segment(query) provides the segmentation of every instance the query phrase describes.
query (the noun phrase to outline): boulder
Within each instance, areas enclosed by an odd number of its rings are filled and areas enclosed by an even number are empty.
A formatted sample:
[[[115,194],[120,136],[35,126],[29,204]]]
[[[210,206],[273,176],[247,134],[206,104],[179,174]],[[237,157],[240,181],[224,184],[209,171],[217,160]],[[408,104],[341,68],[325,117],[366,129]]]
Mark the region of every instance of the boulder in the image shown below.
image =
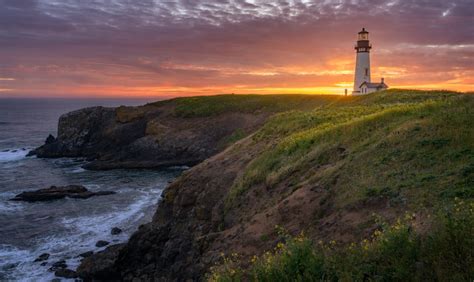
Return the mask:
[[[86,199],[95,196],[99,196],[115,194],[115,192],[110,191],[92,192],[88,190],[83,186],[77,185],[69,185],[60,187],[52,186],[48,188],[32,191],[24,192],[15,196],[11,201],[20,201],[33,202],[48,201],[62,199],[67,197],[71,198],[75,198]]]
[[[113,245],[108,247],[104,250],[84,259],[81,263],[77,270],[79,277],[87,281],[92,279],[97,280],[107,280],[105,281],[121,280],[117,271],[114,267],[115,262],[118,257],[119,253],[123,248],[124,244],[119,244],[117,245]]]
[[[122,229],[115,227],[111,229],[111,234],[114,235],[118,235],[122,233]]]
[[[78,277],[78,275],[75,271],[65,268],[64,269],[60,269],[56,271],[55,272],[55,276],[68,279],[73,279]]]
[[[82,253],[78,256],[80,257],[85,258],[92,256],[94,253],[93,251],[90,251]]]
[[[100,247],[98,248],[103,247],[109,245],[110,243],[106,241],[102,240],[101,240],[96,243],[96,247]]]
[[[46,253],[41,254],[37,259],[36,257],[35,262],[40,262],[48,260],[50,256],[50,254]]]
[[[68,267],[65,260],[61,260],[59,261],[58,261],[54,263],[53,264],[49,270],[49,271],[56,272],[57,270],[64,269]]]

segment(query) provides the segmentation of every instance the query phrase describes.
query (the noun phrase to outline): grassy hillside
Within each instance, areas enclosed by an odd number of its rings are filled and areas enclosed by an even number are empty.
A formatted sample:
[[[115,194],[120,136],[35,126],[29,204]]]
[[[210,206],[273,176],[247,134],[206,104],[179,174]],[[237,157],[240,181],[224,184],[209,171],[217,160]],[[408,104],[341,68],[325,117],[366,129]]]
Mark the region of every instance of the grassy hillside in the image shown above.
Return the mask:
[[[242,178],[235,183],[228,202],[232,205],[232,198],[252,187],[261,184],[270,187],[284,181],[292,180],[296,189],[304,182],[319,182],[328,185],[337,181],[333,188],[339,206],[350,204],[365,198],[384,196],[397,200],[404,201],[410,198],[409,205],[435,205],[444,199],[451,199],[455,197],[470,198],[474,196],[472,187],[474,163],[474,126],[473,97],[441,92],[408,92],[389,91],[371,96],[358,97],[349,101],[342,100],[310,112],[293,111],[279,115],[266,124],[253,138],[254,142],[272,144],[248,166]],[[324,170],[316,173],[313,169],[327,164],[331,165]],[[337,155],[337,151],[343,152],[343,157]]]
[[[321,96],[299,95],[218,95],[214,96],[206,96],[179,98],[153,103],[146,106],[160,106],[164,104],[175,104],[174,112],[177,117],[202,117],[215,116],[221,114],[232,112],[250,113],[269,112],[273,113],[291,110],[308,110],[340,100],[342,96],[329,95]]]
[[[267,212],[268,222],[273,219],[269,210],[283,199],[291,202],[291,196],[307,189],[320,191],[313,204],[294,204],[307,219],[302,231],[308,235],[293,239],[288,235],[263,235],[278,238],[275,250],[260,257],[255,257],[251,263],[226,259],[226,264],[214,272],[213,280],[231,280],[286,281],[290,278],[300,280],[359,280],[409,280],[438,279],[470,280],[474,278],[474,255],[472,202],[474,197],[474,96],[442,91],[422,91],[390,90],[385,92],[359,97],[328,97],[323,100],[302,96],[295,99],[266,100],[264,104],[290,109],[273,117],[258,132],[230,148],[228,152],[236,154],[250,152],[256,154],[235,180],[225,198],[223,229],[261,212]],[[220,106],[212,106],[204,100],[183,100],[177,110],[179,115],[206,115],[232,108],[256,110],[253,99],[267,99],[254,97],[243,103],[235,102],[236,96],[218,98],[226,101]],[[368,239],[347,250],[351,243],[345,237],[334,234],[334,238],[320,245],[313,241],[326,231],[320,227],[330,220],[351,222],[358,226],[352,238]],[[360,211],[373,211],[375,216],[361,219]],[[397,223],[397,218],[403,218],[408,214],[408,220]],[[282,223],[291,226],[291,218]],[[344,227],[333,227],[340,231]]]

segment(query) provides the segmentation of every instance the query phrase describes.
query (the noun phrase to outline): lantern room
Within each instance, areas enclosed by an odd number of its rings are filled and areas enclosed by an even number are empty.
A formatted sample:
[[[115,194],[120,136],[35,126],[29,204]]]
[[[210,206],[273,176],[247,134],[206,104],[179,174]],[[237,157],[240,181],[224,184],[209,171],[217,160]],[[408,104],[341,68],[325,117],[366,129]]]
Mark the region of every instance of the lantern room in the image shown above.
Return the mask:
[[[369,39],[369,32],[364,29],[366,28],[363,28],[361,32],[358,33],[358,40],[356,45],[355,48],[356,49],[358,53],[363,53],[370,52],[370,51],[372,47],[370,44]]]
[[[369,34],[365,29],[364,27],[361,32],[359,32],[358,36],[358,40],[361,41],[368,41],[369,39]]]

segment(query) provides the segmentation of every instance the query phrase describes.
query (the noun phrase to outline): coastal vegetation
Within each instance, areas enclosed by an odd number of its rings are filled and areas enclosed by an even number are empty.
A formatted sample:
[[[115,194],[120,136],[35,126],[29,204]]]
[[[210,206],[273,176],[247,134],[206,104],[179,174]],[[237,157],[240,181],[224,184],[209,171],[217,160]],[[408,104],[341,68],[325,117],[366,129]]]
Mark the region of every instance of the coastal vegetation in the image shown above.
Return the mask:
[[[310,231],[310,236],[274,236],[275,249],[244,262],[232,256],[226,257],[220,267],[216,267],[209,279],[213,281],[238,281],[242,280],[261,281],[420,281],[424,280],[443,281],[471,281],[474,276],[474,219],[473,215],[474,181],[474,96],[442,91],[417,91],[391,90],[372,95],[335,101],[311,111],[291,111],[276,115],[251,137],[251,144],[267,144],[260,154],[253,159],[234,182],[225,200],[225,214],[239,209],[249,194],[268,195],[273,190],[290,195],[306,186],[321,186],[329,193],[320,203],[331,202],[329,211],[323,209],[313,214],[315,223],[332,213],[349,213],[352,208],[370,209],[374,206],[384,205],[378,212],[387,215],[387,211],[394,211],[399,217],[383,224],[378,220],[371,219],[359,228],[372,231],[371,237],[360,236],[361,242],[315,242],[314,226],[307,226],[302,232]],[[277,196],[268,196],[270,202]],[[375,218],[385,218],[374,213]],[[426,224],[421,228],[419,221]],[[264,238],[272,238],[271,233]]]
[[[382,222],[378,222],[378,228],[373,232],[372,236],[357,243],[352,243],[341,246],[336,241],[324,242],[313,242],[302,234],[293,238],[279,229],[280,241],[272,251],[267,251],[261,256],[254,256],[246,264],[248,268],[242,268],[237,253],[228,258],[224,257],[222,264],[214,269],[208,277],[208,281],[361,281],[471,281],[474,275],[474,203],[456,199],[453,205],[436,215],[436,222],[429,234],[420,234],[415,231],[414,222],[414,216],[408,213],[392,225]]]

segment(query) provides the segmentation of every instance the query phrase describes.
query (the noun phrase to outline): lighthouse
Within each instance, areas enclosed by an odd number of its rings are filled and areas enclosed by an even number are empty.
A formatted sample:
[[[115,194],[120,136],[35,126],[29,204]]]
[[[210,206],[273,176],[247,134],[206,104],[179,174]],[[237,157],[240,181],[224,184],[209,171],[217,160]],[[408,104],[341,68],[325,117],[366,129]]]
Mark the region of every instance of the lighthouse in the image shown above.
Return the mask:
[[[358,34],[358,40],[355,47],[356,53],[356,62],[354,84],[353,95],[363,95],[378,91],[387,89],[388,87],[385,83],[383,77],[380,83],[372,83],[371,80],[370,51],[372,48],[369,39],[369,32],[363,28]]]

